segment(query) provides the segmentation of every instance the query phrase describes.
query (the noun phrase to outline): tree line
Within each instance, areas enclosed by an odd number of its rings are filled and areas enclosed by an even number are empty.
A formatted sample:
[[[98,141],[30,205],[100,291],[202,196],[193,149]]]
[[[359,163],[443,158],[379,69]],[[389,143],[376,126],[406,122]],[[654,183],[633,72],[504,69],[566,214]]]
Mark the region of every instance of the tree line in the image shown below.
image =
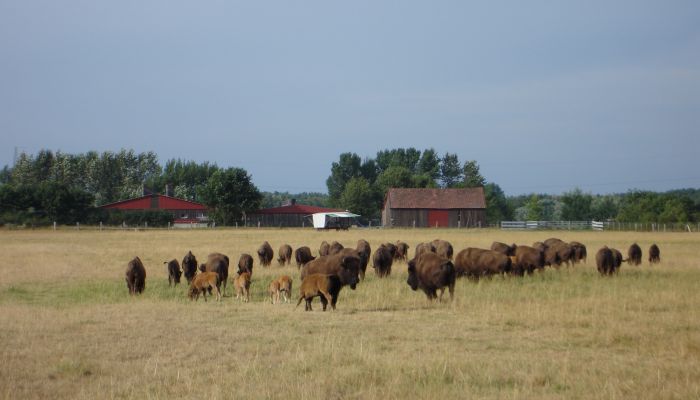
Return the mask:
[[[14,166],[5,166],[0,172],[0,224],[47,224],[55,221],[61,224],[85,223],[134,224],[164,225],[173,220],[168,212],[153,211],[138,213],[105,212],[97,206],[141,196],[145,187],[154,192],[165,193],[166,185],[172,185],[175,197],[203,203],[210,208],[210,217],[219,224],[230,225],[242,222],[245,214],[260,208],[277,207],[293,198],[302,204],[348,209],[363,216],[365,222],[379,219],[386,191],[390,188],[458,188],[483,186],[486,198],[487,223],[494,224],[504,220],[613,220],[621,222],[664,223],[700,221],[700,189],[684,189],[662,193],[634,190],[624,194],[595,195],[576,189],[559,195],[541,194],[507,196],[497,183],[486,181],[476,160],[460,161],[459,156],[448,152],[440,156],[434,149],[397,148],[381,150],[372,158],[362,158],[354,153],[340,153],[338,161],[332,163],[326,183],[329,193],[262,192],[253,184],[250,174],[242,168],[222,168],[213,163],[176,159],[167,160],[162,166],[154,152],[137,153],[126,149],[115,152],[91,152],[72,154],[42,150],[34,155],[20,154]]]

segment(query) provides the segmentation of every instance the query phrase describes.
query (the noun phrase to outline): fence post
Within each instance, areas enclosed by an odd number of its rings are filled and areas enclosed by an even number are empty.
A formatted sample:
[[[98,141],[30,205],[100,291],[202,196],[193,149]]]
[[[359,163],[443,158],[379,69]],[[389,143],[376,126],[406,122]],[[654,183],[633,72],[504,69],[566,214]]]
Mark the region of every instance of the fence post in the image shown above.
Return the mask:
[[[57,225],[55,220],[53,223],[53,230],[56,231]]]
[[[168,222],[167,229],[170,230],[171,228],[171,224],[169,220]]]
[[[103,223],[104,222],[100,221],[99,226],[99,230],[102,231],[103,229]]]
[[[78,231],[80,230],[80,226],[79,222],[76,222],[76,227]]]
[[[146,220],[144,223],[145,229],[149,228],[148,227],[148,223]]]

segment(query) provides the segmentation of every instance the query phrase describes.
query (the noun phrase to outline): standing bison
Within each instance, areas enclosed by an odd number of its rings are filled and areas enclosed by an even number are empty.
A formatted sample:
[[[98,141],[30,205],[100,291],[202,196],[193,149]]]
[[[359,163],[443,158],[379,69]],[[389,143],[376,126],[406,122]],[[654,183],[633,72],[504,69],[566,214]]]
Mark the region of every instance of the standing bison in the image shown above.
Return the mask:
[[[369,243],[365,239],[360,239],[357,243],[356,249],[360,257],[360,270],[359,274],[361,279],[364,280],[365,275],[367,266],[369,262],[369,260],[371,253],[371,248]]]
[[[292,257],[292,250],[291,246],[287,244],[283,244],[279,249],[278,252],[278,263],[282,266],[291,263]]]
[[[431,252],[426,252],[408,262],[408,275],[407,284],[415,291],[420,288],[426,295],[429,300],[437,299],[441,302],[445,288],[449,288],[450,300],[453,300],[456,277],[455,267],[452,262],[448,259]],[[437,290],[441,290],[438,297]]]
[[[516,244],[508,245],[504,243],[494,241],[491,246],[491,250],[496,251],[503,254],[507,256],[515,256],[515,250],[517,246]]]
[[[659,263],[660,263],[660,251],[659,247],[655,244],[652,244],[649,249],[649,257],[648,259],[650,264]]]
[[[642,250],[640,246],[636,243],[634,243],[629,247],[628,252],[628,264],[637,266],[641,264],[642,262]]]
[[[182,269],[185,277],[189,285],[191,283],[197,272],[198,263],[196,257],[195,257],[190,250],[185,256],[182,261]]]
[[[454,266],[457,276],[465,276],[470,279],[477,280],[481,277],[510,272],[512,266],[512,262],[510,257],[498,251],[475,248],[466,248],[458,253],[455,257]]]
[[[330,247],[330,245],[325,241],[323,241],[320,246],[319,249],[319,256],[321,257],[329,255]]]
[[[573,249],[574,253],[573,254],[572,263],[576,264],[577,263],[583,261],[584,263],[586,262],[587,254],[586,246],[579,242],[575,241],[571,241],[569,244]]]
[[[237,274],[241,274],[246,272],[251,274],[252,277],[253,267],[253,265],[254,261],[252,256],[246,253],[242,253],[240,257],[238,263],[238,269]]]
[[[416,245],[414,258],[417,258],[424,253],[428,252],[432,252],[435,253],[435,249],[433,245],[430,243],[420,243]]]
[[[345,247],[340,243],[336,241],[333,241],[329,248],[328,255],[335,254],[339,252]]]
[[[393,254],[390,247],[383,243],[373,254],[373,267],[378,278],[382,278],[390,275],[393,262]]]
[[[167,264],[169,286],[171,286],[179,284],[182,273],[180,266],[177,260],[173,259],[174,260],[164,262],[164,264]]]
[[[408,256],[409,245],[406,243],[401,241],[397,241],[396,244],[396,253],[394,257],[395,261],[406,261]]]
[[[139,257],[136,257],[128,263],[126,270],[126,281],[130,296],[131,295],[140,294],[144,291],[145,287],[146,271],[144,266],[142,262]]]
[[[346,248],[335,254],[317,258],[306,265],[301,272],[301,276],[302,282],[307,275],[318,274],[330,275],[336,277],[339,284],[334,286],[333,291],[330,292],[331,296],[331,305],[334,309],[337,301],[340,290],[344,285],[349,285],[351,289],[355,290],[358,283],[359,283],[360,257],[356,250]]]
[[[443,257],[451,260],[453,257],[453,247],[450,242],[443,240],[437,239],[432,242],[432,244],[435,250],[435,253]]]
[[[223,285],[222,293],[225,294],[229,272],[229,257],[223,254],[219,253],[212,253],[208,255],[207,263],[199,267],[205,272],[216,272],[218,276],[219,283]]]
[[[512,273],[522,276],[526,272],[531,275],[535,269],[539,270],[543,269],[545,265],[545,256],[543,250],[528,246],[517,246],[515,253],[515,265],[512,265]]]
[[[294,253],[295,260],[298,268],[301,268],[309,262],[315,259],[317,257],[312,256],[310,248],[307,246],[303,246],[296,249]]]
[[[258,260],[260,260],[260,264],[264,267],[269,267],[272,262],[272,258],[276,254],[272,250],[272,246],[267,242],[263,242],[258,249],[257,254],[258,252]]]
[[[611,275],[616,272],[615,262],[613,252],[606,245],[596,253],[596,263],[598,272],[602,275]]]

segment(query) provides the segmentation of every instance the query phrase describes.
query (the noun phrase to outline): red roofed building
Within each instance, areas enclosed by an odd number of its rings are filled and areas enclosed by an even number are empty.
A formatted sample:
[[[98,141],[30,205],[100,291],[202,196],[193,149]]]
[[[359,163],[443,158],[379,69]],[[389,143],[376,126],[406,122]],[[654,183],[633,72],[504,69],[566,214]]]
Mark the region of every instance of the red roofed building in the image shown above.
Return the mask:
[[[483,187],[455,189],[392,188],[387,191],[382,212],[382,224],[386,227],[480,227],[486,223],[486,202]]]
[[[275,227],[313,227],[311,215],[315,213],[345,211],[343,210],[314,206],[297,204],[293,198],[289,203],[280,207],[261,209],[247,215],[247,226]]]
[[[208,223],[207,209],[205,205],[195,202],[159,194],[154,193],[135,198],[121,201],[100,206],[100,208],[111,210],[134,211],[133,212],[158,210],[172,212],[175,225],[186,224],[195,224],[199,225]]]

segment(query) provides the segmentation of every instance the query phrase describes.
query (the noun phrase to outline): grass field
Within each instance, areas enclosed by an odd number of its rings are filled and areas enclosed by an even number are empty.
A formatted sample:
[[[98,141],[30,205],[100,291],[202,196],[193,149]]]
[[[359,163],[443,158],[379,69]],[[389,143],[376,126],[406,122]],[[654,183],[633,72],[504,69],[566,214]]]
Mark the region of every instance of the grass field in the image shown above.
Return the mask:
[[[506,232],[491,230],[351,230],[347,232],[317,232],[309,230],[221,229],[201,231],[0,231],[0,398],[210,398],[338,399],[535,398],[589,398],[700,399],[700,235],[694,233]],[[215,250],[229,255],[234,264],[242,252],[253,253],[267,239],[276,251],[281,244],[308,245],[316,253],[321,240],[337,240],[352,248],[360,237],[368,240],[373,248],[386,241],[405,240],[410,246],[437,238],[449,240],[457,251],[465,247],[489,247],[493,240],[527,244],[553,236],[588,245],[588,264],[542,272],[529,277],[500,277],[475,283],[459,280],[453,303],[429,303],[422,292],[412,292],[406,283],[406,263],[395,264],[391,277],[379,281],[371,271],[355,291],[342,289],[337,311],[322,313],[317,299],[312,313],[290,304],[271,305],[265,293],[270,280],[286,272],[294,278],[294,298],[300,284],[296,267],[260,267],[255,259],[251,303],[243,304],[228,295],[221,303],[186,300],[186,285],[169,289],[164,261],[182,257],[190,249],[200,260]],[[623,266],[619,275],[609,278],[599,277],[594,265],[595,251],[604,244],[625,250],[636,240],[645,252],[653,241],[661,247],[661,265]],[[147,268],[146,292],[131,299],[124,283],[125,264],[138,254]]]

